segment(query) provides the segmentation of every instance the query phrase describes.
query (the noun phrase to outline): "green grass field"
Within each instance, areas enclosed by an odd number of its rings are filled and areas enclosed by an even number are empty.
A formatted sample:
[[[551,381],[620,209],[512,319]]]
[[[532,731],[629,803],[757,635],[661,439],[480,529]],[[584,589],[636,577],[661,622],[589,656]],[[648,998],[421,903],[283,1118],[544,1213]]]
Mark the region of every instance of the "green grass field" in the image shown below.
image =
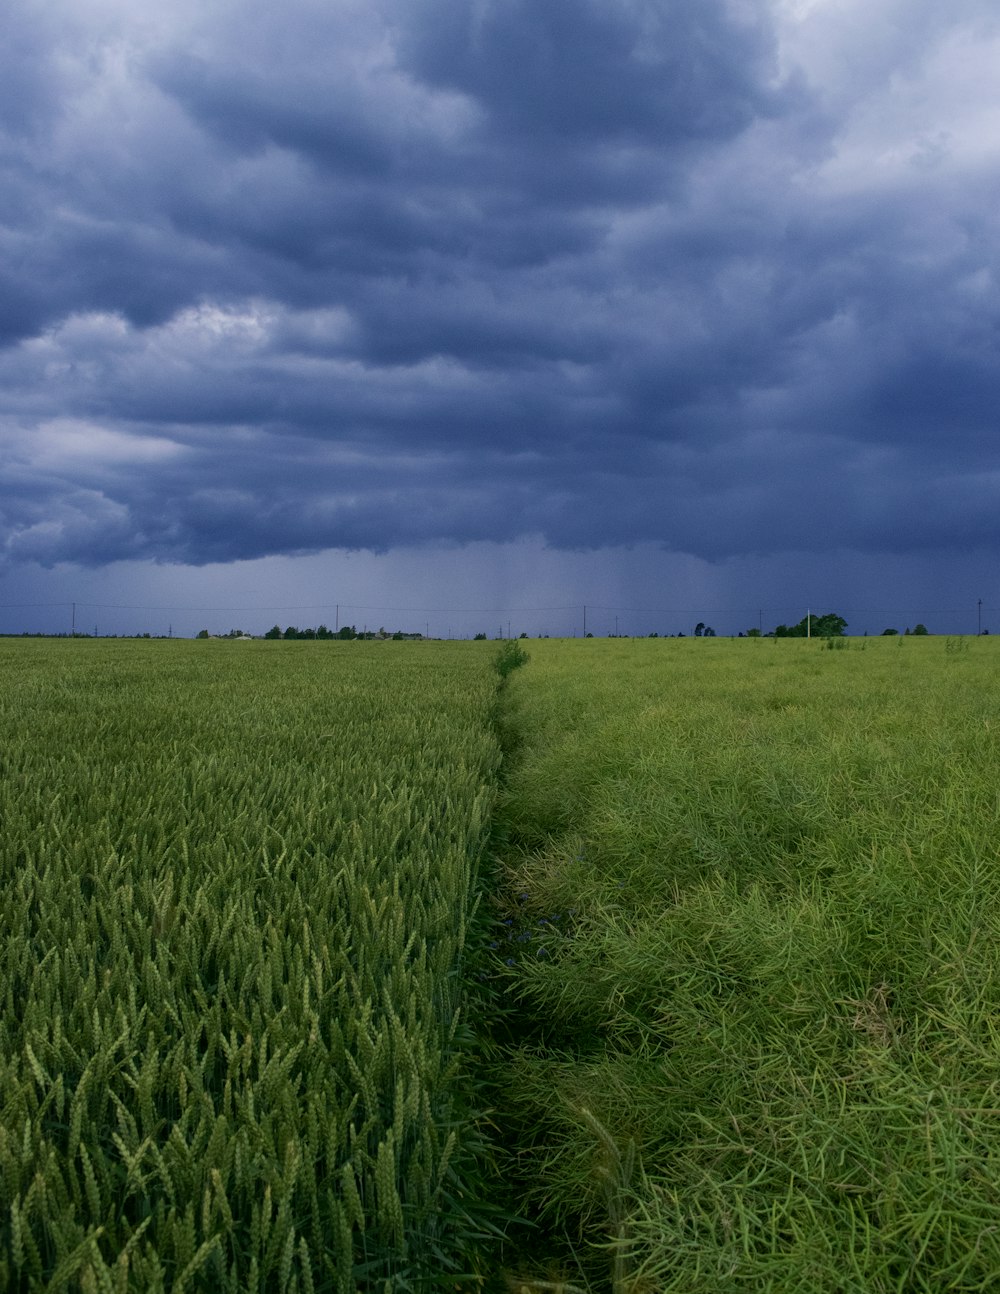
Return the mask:
[[[469,1032],[464,1006],[465,946],[480,854],[488,831],[499,754],[491,723],[498,679],[489,654],[466,645],[7,641],[0,650],[0,1290],[93,1291],[402,1291],[470,1268],[482,1228],[477,1193],[467,1188],[478,1134],[460,1092]]]
[[[529,1256],[508,1253],[510,1272],[525,1272],[521,1287],[629,1291],[925,1291],[993,1289],[1000,1281],[1000,688],[1000,646],[991,640],[852,640],[838,651],[802,641],[604,641],[532,644],[532,663],[511,680],[509,721],[523,742],[498,820],[508,870],[496,965],[511,1013],[497,1087],[511,1147],[506,1169],[518,1196],[530,1199],[544,1230]]]
[[[989,639],[897,638],[846,642],[691,640],[532,641],[528,667],[508,674],[493,644],[0,642],[0,1290],[376,1292],[476,1288],[601,1293],[907,1294],[988,1290],[1000,1283],[1000,1115],[999,646]]]

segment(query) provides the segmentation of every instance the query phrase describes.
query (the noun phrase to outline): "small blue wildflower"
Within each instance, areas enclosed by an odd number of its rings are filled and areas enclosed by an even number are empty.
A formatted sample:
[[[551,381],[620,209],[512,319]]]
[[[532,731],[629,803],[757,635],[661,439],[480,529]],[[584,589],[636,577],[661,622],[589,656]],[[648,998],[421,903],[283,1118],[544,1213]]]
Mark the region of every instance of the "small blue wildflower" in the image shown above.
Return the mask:
[[[515,958],[509,958],[505,960],[507,966],[515,966]]]
[[[542,917],[538,919],[538,925],[543,925],[548,924],[548,918]]]
[[[499,946],[498,941],[490,941],[488,948],[496,950]]]
[[[547,948],[543,947],[539,947],[536,954],[538,958],[543,958],[548,956]]]

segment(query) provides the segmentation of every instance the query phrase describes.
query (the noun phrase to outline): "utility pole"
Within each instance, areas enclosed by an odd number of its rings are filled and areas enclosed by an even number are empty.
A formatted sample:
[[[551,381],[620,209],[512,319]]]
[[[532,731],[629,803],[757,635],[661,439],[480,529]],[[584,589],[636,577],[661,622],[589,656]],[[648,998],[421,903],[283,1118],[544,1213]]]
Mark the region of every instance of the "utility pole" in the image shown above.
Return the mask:
[[[335,633],[339,633],[339,604],[336,604],[335,617]]]
[[[71,636],[75,636],[75,613],[76,605],[75,600],[72,604],[71,629]]]
[[[806,619],[807,627],[807,639],[811,639],[811,612],[807,607],[807,615]]]
[[[762,636],[762,609],[759,609],[758,615],[759,623],[759,629]]]
[[[981,628],[981,612],[982,600],[980,597],[977,604],[977,636],[981,636],[982,631]]]
[[[616,613],[615,620],[615,637],[618,638],[618,624],[619,618]]]
[[[586,604],[583,607],[583,636],[585,639],[587,634],[586,621]]]

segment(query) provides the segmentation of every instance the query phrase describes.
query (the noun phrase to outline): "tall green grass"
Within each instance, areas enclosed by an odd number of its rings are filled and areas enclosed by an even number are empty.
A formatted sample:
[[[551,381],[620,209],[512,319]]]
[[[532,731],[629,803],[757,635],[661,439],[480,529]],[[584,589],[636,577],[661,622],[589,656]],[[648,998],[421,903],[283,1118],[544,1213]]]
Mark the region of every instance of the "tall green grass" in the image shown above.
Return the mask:
[[[990,1289],[1000,1281],[1000,716],[999,647],[982,639],[962,651],[931,639],[858,643],[834,654],[809,642],[604,642],[533,644],[531,668],[511,679],[509,720],[521,730],[520,765],[509,782],[500,816],[508,877],[496,968],[515,1020],[498,1070],[510,1145],[507,1168],[544,1230],[533,1257],[508,1257],[522,1287],[638,1291],[925,1291]]]
[[[477,1283],[477,1244],[488,1224],[475,1191],[477,1127],[459,1089],[467,1071],[466,942],[499,756],[491,725],[498,676],[488,655],[465,645],[12,642],[0,650],[0,1290],[278,1292],[404,1290],[449,1282]]]

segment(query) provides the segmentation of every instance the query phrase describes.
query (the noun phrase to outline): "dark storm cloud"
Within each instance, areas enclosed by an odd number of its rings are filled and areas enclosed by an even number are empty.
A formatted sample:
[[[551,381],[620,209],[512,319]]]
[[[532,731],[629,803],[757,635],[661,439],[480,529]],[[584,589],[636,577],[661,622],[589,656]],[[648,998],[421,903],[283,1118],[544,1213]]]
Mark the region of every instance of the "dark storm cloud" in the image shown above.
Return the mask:
[[[411,0],[373,4],[225,4],[204,15],[179,3],[142,20],[112,0],[94,7],[65,1],[43,23],[33,5],[17,4],[0,58],[0,545],[8,563],[143,559],[205,563],[340,547],[368,548],[539,535],[566,548],[653,542],[709,558],[829,547],[832,535],[881,552],[956,548],[1000,539],[994,415],[1000,317],[993,61],[1000,39],[986,6],[794,4],[786,0]]]
[[[29,135],[50,122],[56,110],[58,94],[51,21],[35,7],[15,6],[4,16],[4,75],[0,91],[0,122],[5,133],[16,140]]]
[[[642,143],[657,151],[686,140],[726,137],[746,126],[771,101],[761,79],[773,70],[773,42],[759,9],[744,26],[733,21],[731,9],[715,0],[677,0],[673,3],[603,3],[599,0],[552,0],[543,6],[522,0],[502,4],[456,3],[451,0],[420,0],[409,6],[401,52],[403,60],[422,80],[464,93],[481,105],[491,129],[533,148],[540,136],[546,147],[567,142],[590,145],[599,140]]]

